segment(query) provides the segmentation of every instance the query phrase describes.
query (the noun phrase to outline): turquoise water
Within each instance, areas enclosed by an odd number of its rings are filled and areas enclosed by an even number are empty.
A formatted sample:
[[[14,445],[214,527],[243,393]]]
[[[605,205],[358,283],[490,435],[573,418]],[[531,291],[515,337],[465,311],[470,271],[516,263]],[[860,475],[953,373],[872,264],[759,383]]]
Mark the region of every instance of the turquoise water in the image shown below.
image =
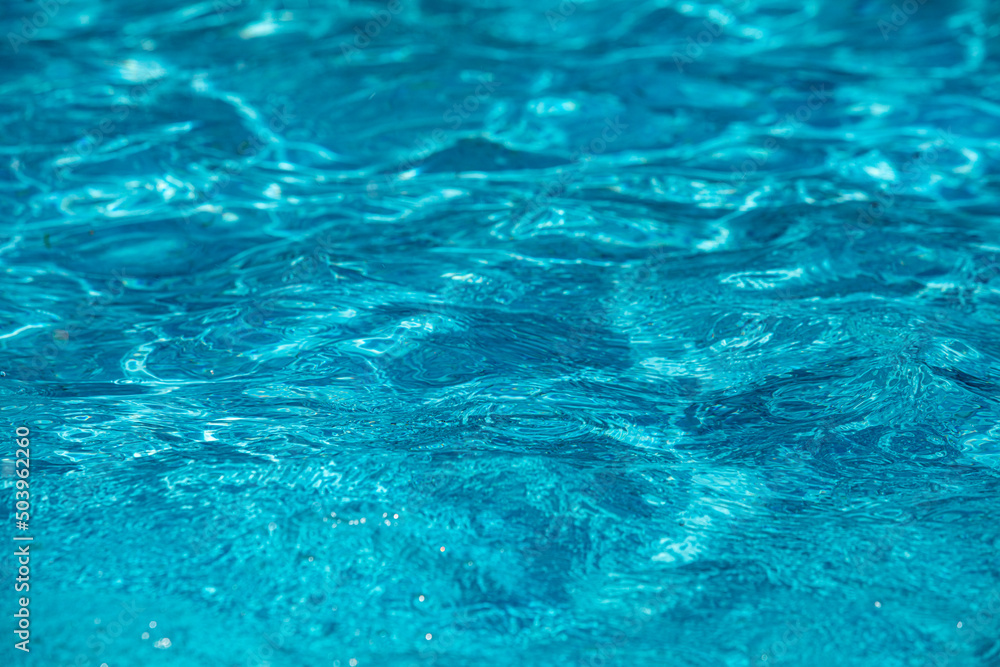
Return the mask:
[[[194,3],[53,0],[2,4],[0,192],[0,403],[10,438],[1,470],[9,537],[31,535],[31,654],[14,649],[18,595],[8,583],[2,597],[5,664],[53,667],[310,667],[500,665],[656,666],[869,665],[883,667],[1000,665],[1000,431],[997,425],[1000,369],[999,6],[986,0],[942,2],[613,2],[228,0]],[[30,531],[15,529],[15,427],[31,429]],[[0,562],[9,583],[18,567],[11,547]]]

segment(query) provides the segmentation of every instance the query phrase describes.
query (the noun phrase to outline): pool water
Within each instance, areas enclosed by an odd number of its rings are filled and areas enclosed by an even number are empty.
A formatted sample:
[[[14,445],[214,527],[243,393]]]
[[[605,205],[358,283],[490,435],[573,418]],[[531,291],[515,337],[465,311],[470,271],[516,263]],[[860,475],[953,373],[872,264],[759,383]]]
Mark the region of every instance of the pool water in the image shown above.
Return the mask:
[[[1000,5],[983,0],[945,2],[722,0],[716,2],[223,0],[185,3],[58,0],[2,4],[0,234],[0,403],[10,434],[0,482],[15,537],[15,427],[31,430],[31,653],[14,649],[18,592],[5,587],[4,663],[54,667],[377,667],[497,665],[661,666],[868,665],[883,667],[1000,665],[1000,409],[1000,67]],[[9,548],[0,565],[12,582],[18,563]]]

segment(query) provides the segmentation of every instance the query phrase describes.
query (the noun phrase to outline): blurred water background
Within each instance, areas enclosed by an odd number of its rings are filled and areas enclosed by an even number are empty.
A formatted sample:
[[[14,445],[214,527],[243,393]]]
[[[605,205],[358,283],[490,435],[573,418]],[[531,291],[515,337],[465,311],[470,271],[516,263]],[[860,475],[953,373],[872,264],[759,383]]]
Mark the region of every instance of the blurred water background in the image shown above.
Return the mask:
[[[986,0],[625,1],[225,0],[190,3],[108,0],[7,1],[0,6],[0,206],[0,405],[9,425],[32,428],[33,654],[11,651],[13,664],[165,667],[565,665],[771,665],[1000,665],[1000,532],[998,524],[1000,336],[1000,76],[1000,5]],[[4,502],[14,497],[11,464],[4,465]]]

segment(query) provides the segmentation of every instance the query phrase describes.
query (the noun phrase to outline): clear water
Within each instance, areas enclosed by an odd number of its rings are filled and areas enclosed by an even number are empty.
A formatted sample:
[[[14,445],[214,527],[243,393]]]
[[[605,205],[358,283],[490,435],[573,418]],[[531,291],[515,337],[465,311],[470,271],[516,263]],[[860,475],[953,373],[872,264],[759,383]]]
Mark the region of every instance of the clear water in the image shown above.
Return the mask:
[[[998,528],[1000,336],[999,6],[991,1],[614,2],[228,0],[199,2],[3,2],[1,219],[2,409],[9,433],[1,491],[14,530],[14,427],[32,429],[32,653],[13,650],[17,593],[3,585],[4,664],[101,666],[720,665],[1000,665],[1000,532]],[[2,577],[12,580],[16,564],[6,548]]]

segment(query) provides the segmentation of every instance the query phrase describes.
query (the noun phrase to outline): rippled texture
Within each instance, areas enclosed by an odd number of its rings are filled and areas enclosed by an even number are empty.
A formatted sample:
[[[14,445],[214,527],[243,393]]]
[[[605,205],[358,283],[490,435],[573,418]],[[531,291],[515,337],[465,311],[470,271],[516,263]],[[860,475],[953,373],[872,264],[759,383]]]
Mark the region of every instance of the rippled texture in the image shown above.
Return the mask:
[[[612,2],[229,0],[195,3],[55,0],[1,4],[2,46],[2,407],[8,423],[32,428],[34,528],[33,649],[24,664],[137,666],[684,665],[1000,665],[1000,530],[998,524],[1000,336],[1000,100],[998,3],[891,1]],[[3,651],[11,651],[15,592],[6,592]],[[5,463],[3,496],[12,508],[14,477]]]

